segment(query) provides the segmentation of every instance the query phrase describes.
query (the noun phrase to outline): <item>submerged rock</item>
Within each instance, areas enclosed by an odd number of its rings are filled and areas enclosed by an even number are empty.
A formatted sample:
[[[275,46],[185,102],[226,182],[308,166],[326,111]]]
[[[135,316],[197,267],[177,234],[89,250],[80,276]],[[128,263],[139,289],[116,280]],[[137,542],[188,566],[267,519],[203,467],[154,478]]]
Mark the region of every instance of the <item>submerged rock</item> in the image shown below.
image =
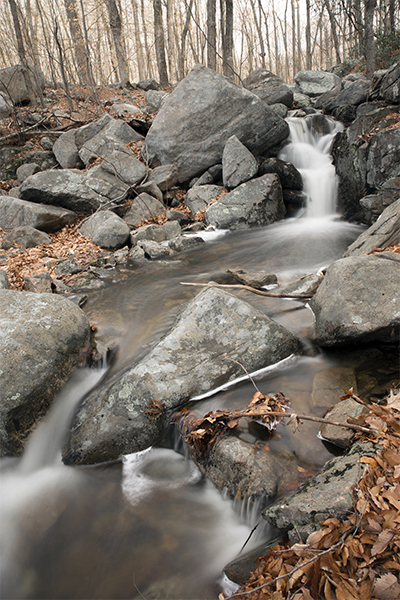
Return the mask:
[[[173,328],[155,348],[137,364],[105,383],[101,390],[94,391],[84,400],[73,422],[70,437],[64,452],[64,461],[68,464],[89,464],[113,459],[123,454],[141,450],[159,441],[164,425],[169,422],[172,412],[183,406],[192,397],[210,390],[243,374],[242,367],[231,360],[239,361],[250,372],[275,363],[300,350],[300,341],[288,331],[246,303],[220,289],[208,288],[201,292],[187,304]]]
[[[24,440],[37,419],[42,416],[68,377],[79,358],[80,350],[88,339],[90,327],[85,314],[76,306],[64,298],[53,294],[37,294],[0,290],[0,433],[1,439],[0,450],[1,454],[20,454],[23,448]]]

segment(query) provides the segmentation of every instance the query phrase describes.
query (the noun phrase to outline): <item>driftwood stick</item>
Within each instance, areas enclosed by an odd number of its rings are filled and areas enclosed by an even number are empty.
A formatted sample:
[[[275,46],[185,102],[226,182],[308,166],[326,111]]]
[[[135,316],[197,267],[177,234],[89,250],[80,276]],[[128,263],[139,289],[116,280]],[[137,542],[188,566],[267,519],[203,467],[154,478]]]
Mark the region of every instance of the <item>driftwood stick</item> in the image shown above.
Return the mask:
[[[300,421],[305,420],[347,428],[351,429],[365,433],[370,433],[377,434],[379,433],[375,430],[346,422],[336,422],[332,421],[322,418],[311,416],[301,415],[294,413],[289,413],[273,412],[266,410],[264,411],[248,411],[250,412],[243,411],[241,416],[246,417],[269,416],[278,416],[284,418],[289,418],[293,417]],[[233,415],[232,417],[233,421],[239,417]]]
[[[200,283],[184,282],[180,282],[181,285],[193,286],[206,287],[229,288],[238,289],[243,289],[262,296],[277,298],[290,298],[304,300],[308,300],[312,298],[313,294],[286,294],[271,292],[254,288],[253,287],[241,284],[220,284],[212,282],[208,283]]]

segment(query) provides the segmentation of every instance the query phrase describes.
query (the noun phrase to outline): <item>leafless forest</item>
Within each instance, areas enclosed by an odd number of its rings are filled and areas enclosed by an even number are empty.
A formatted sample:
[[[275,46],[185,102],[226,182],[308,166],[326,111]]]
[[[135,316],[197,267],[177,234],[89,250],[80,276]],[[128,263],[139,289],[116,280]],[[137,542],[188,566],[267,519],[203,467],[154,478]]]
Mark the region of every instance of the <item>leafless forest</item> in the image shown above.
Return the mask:
[[[18,63],[34,65],[41,70],[51,86],[66,80],[72,85],[105,85],[120,82],[123,86],[154,76],[164,88],[182,79],[194,64],[201,63],[239,81],[256,68],[265,67],[290,82],[295,73],[304,69],[328,69],[341,62],[365,58],[369,72],[392,57],[399,46],[400,0],[14,0],[0,0],[0,67],[4,68]]]

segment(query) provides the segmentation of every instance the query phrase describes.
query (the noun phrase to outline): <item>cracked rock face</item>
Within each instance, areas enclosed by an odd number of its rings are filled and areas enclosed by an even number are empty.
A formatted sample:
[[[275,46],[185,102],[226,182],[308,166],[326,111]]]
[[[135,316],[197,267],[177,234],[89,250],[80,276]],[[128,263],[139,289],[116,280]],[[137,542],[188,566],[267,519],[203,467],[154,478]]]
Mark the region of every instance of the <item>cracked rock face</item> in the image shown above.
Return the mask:
[[[104,384],[101,390],[96,390],[85,399],[74,420],[70,437],[64,452],[64,462],[69,463],[95,463],[116,458],[123,454],[139,451],[159,441],[162,430],[174,411],[186,404],[190,398],[219,386],[243,374],[242,368],[232,360],[239,361],[248,372],[273,364],[292,354],[300,351],[300,341],[283,327],[270,319],[248,304],[220,289],[208,288],[201,292],[187,304],[171,331],[138,363]],[[151,407],[152,401],[157,401],[161,409],[155,416],[146,412]]]

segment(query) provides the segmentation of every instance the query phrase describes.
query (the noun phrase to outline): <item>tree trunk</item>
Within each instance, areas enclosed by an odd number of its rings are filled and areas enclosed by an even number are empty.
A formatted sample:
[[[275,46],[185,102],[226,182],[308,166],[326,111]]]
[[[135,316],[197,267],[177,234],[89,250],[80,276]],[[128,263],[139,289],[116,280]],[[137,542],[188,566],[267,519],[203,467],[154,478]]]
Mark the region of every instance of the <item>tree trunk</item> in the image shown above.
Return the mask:
[[[264,41],[261,29],[261,18],[259,19],[257,15],[255,4],[255,0],[250,0],[253,14],[253,16],[255,23],[259,40],[261,60],[261,64],[262,68],[266,68],[265,59],[265,50]]]
[[[213,70],[216,70],[217,63],[216,58],[216,46],[217,42],[216,27],[216,0],[207,0],[207,67]]]
[[[153,66],[149,47],[147,31],[147,26],[145,16],[144,0],[141,0],[141,14],[143,29],[145,49],[145,54],[147,58],[147,73],[148,77],[153,78]]]
[[[107,0],[107,7],[109,16],[110,28],[112,33],[118,66],[119,78],[122,86],[125,87],[129,81],[129,70],[124,47],[122,33],[122,23],[120,13],[115,0]]]
[[[328,13],[331,26],[331,30],[335,49],[336,59],[337,64],[341,64],[340,47],[337,32],[336,24],[336,20],[331,7],[330,0],[324,0],[325,7],[327,8]]]
[[[311,45],[311,33],[310,10],[310,0],[306,0],[306,70],[312,70]]]
[[[134,25],[135,47],[136,51],[138,75],[140,81],[145,78],[144,71],[144,61],[143,50],[140,33],[138,10],[137,0],[131,0],[132,9]]]
[[[77,72],[80,85],[90,85],[90,77],[87,68],[87,62],[86,49],[82,32],[78,17],[76,2],[76,0],[64,0],[65,7],[70,31],[73,42],[74,52],[77,68]]]
[[[165,47],[163,23],[162,8],[161,0],[153,0],[154,23],[155,45],[157,65],[161,87],[165,89],[169,85],[165,52]]]
[[[375,58],[374,35],[373,24],[375,5],[376,7],[376,0],[365,0],[365,36],[364,53],[366,61],[366,74],[368,79],[372,78],[372,75],[375,69]]]
[[[233,0],[220,0],[221,10],[221,29],[222,47],[223,69],[223,74],[228,77],[233,77],[234,70],[233,67]]]
[[[189,0],[189,2],[186,7],[186,13],[185,22],[181,33],[181,37],[179,51],[178,63],[179,79],[181,80],[186,76],[185,69],[185,56],[186,38],[188,33],[192,7],[193,3],[193,0]]]

